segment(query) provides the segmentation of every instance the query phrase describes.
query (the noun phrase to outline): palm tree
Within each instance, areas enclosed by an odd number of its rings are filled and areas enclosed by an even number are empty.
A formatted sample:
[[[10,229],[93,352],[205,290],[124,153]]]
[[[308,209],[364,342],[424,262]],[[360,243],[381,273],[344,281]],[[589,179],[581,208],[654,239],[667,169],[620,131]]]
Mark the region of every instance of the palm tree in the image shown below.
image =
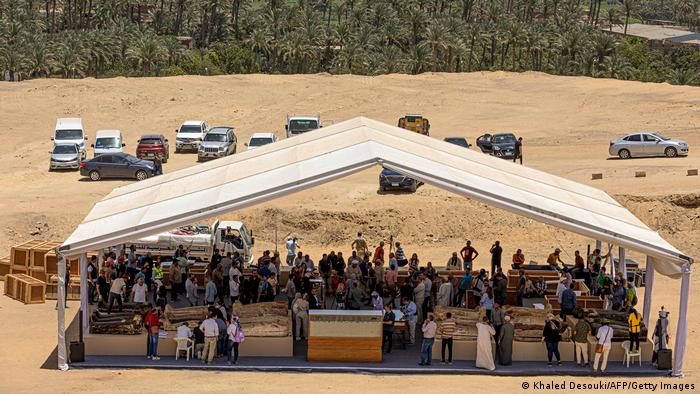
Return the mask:
[[[74,78],[77,76],[84,76],[86,63],[84,50],[82,42],[76,34],[67,34],[59,45],[55,60],[56,67],[61,71],[64,78]]]
[[[666,78],[666,82],[675,85],[695,85],[700,78],[700,74],[696,71],[689,68],[681,69],[676,68],[671,70]]]
[[[29,54],[27,58],[27,63],[29,71],[32,76],[40,77],[43,76],[48,77],[51,72],[51,65],[53,61],[53,56],[50,50],[45,37],[38,37],[34,37]]]
[[[128,57],[136,60],[139,65],[142,69],[142,76],[150,76],[151,70],[167,56],[162,45],[158,38],[156,38],[150,35],[143,35],[133,43],[133,45],[127,51]]]
[[[623,0],[622,2],[625,13],[624,30],[624,35],[627,35],[627,31],[629,23],[630,18],[637,12],[639,5],[638,0]]]
[[[448,32],[445,26],[436,21],[426,28],[425,38],[419,46],[421,46],[431,51],[431,57],[432,71],[436,73],[438,65],[438,56],[441,51],[447,49],[446,39],[448,35]]]
[[[15,44],[10,46],[0,47],[0,68],[3,72],[8,71],[10,81],[14,81],[19,79],[18,73],[24,70],[27,60],[24,54],[23,54],[19,45]]]

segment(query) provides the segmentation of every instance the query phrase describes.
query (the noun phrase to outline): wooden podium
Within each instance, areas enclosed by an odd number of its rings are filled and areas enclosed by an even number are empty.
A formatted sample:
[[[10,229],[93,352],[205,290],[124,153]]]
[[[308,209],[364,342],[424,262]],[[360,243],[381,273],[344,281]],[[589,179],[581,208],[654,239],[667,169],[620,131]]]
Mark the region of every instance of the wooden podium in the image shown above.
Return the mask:
[[[307,361],[348,362],[382,362],[382,325],[383,311],[363,310],[354,311],[348,310],[309,310],[309,332],[307,356]]]

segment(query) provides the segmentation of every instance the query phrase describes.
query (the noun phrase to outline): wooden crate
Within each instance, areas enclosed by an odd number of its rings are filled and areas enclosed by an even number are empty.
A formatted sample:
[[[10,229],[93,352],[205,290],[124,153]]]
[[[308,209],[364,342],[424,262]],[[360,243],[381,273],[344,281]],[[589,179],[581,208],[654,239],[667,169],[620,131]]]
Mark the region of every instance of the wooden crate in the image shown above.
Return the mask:
[[[11,297],[16,299],[18,294],[18,278],[14,275],[8,274],[5,279],[4,295]]]
[[[0,258],[0,280],[5,280],[5,276],[11,273],[11,265],[9,256],[4,257]]]
[[[47,276],[51,275],[55,275],[58,273],[57,268],[58,260],[57,255],[55,250],[51,250],[46,252],[44,256],[44,271]],[[71,265],[70,269],[70,273],[72,277],[74,276],[79,277],[80,273],[80,264],[79,266],[80,258],[78,257],[73,257],[68,259]],[[88,259],[93,255],[98,255],[88,253]]]
[[[45,282],[47,278],[46,269],[45,254],[61,245],[61,242],[57,241],[48,241],[32,249],[30,253],[29,268],[29,275]]]
[[[45,295],[46,299],[53,300],[57,299],[58,286],[57,281],[57,275],[48,275],[48,281],[46,282]],[[74,278],[72,277],[69,285],[66,290],[67,290],[67,299],[75,301],[80,300],[80,282],[79,278]]]
[[[7,276],[7,282],[12,282],[11,289],[13,294],[9,294],[6,290],[6,294],[17,300],[26,304],[30,304],[45,303],[45,283],[30,276],[23,274],[11,274]]]
[[[11,253],[10,257],[11,267],[11,273],[28,274],[31,254],[31,251],[36,247],[44,243],[44,241],[30,240],[18,245],[11,247]]]

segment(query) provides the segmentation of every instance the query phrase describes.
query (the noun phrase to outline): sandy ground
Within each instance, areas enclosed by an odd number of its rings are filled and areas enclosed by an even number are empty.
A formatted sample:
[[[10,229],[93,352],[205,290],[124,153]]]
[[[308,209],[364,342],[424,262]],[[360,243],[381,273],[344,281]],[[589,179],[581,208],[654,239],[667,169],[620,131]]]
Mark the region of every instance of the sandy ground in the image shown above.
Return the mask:
[[[405,113],[421,113],[430,118],[432,137],[465,136],[471,143],[484,132],[511,131],[524,138],[526,165],[604,189],[677,247],[697,259],[700,254],[700,178],[685,176],[687,168],[700,168],[700,156],[693,151],[700,146],[700,94],[698,88],[537,74],[476,73],[460,74],[395,75],[375,77],[311,75],[305,76],[237,76],[91,80],[39,80],[18,84],[0,84],[0,111],[3,115],[0,144],[2,220],[0,231],[0,255],[8,254],[10,245],[29,239],[65,239],[98,199],[126,181],[85,182],[76,172],[47,172],[50,138],[56,117],[82,116],[92,144],[96,130],[118,128],[126,135],[127,151],[133,153],[140,134],[163,133],[173,142],[171,161],[164,166],[166,172],[196,164],[195,154],[174,154],[175,128],[186,119],[204,119],[212,125],[235,125],[241,150],[252,132],[273,131],[281,138],[286,113],[320,113],[325,124],[363,115],[392,124]],[[362,229],[373,244],[392,235],[403,242],[408,253],[418,252],[422,260],[440,264],[469,237],[483,254],[495,239],[501,240],[507,256],[520,246],[529,260],[542,261],[553,248],[562,247],[564,260],[571,261],[575,248],[584,252],[591,241],[424,185],[414,194],[377,194],[378,168],[230,215],[225,218],[241,218],[256,232],[257,250],[274,249],[275,228],[280,239],[291,232],[300,238],[303,250],[317,259],[320,252],[333,249],[347,252],[354,233]],[[0,348],[7,357],[0,357],[0,392],[39,391],[56,382],[60,391],[115,390],[134,390],[134,382],[143,382],[135,391],[161,390],[175,380],[180,391],[203,387],[220,392],[234,384],[244,391],[279,391],[279,387],[309,389],[309,375],[265,374],[265,383],[260,385],[261,374],[237,374],[231,379],[220,374],[142,371],[75,371],[60,373],[40,368],[56,344],[53,304],[26,307],[3,296],[0,300],[0,325],[4,332],[27,331],[27,336],[2,335]],[[368,382],[373,391],[394,392],[435,388],[435,381],[447,388],[465,384],[504,393],[519,390],[523,379],[460,377],[376,377],[345,375],[315,376],[313,389],[352,390],[355,383]],[[654,158],[623,161],[607,158],[608,141],[634,130],[658,131],[691,143],[691,157],[674,159]],[[663,305],[676,317],[679,281],[658,278],[653,310]],[[686,382],[699,382],[700,354],[690,347],[686,356]],[[690,346],[700,319],[691,313],[689,321]],[[590,181],[591,173],[604,173],[604,180]],[[700,307],[697,297],[691,297],[691,312]],[[647,178],[634,178],[635,171],[646,171]],[[478,264],[488,263],[485,255]],[[692,283],[697,288],[697,274]]]

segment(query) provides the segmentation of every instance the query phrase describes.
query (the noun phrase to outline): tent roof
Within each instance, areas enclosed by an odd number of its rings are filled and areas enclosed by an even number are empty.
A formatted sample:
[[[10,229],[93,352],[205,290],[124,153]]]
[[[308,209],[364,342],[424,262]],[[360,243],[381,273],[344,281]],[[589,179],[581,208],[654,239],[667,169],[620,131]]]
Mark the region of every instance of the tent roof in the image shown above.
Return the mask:
[[[580,234],[642,252],[654,258],[656,269],[662,274],[674,277],[680,276],[682,263],[691,260],[663,239],[607,194],[595,188],[467,149],[442,141],[362,117],[350,120],[228,157],[187,168],[116,189],[95,205],[88,215],[61,247],[62,254],[75,255],[143,237],[224,213],[240,209],[339,178],[378,164],[419,180],[512,212]]]

